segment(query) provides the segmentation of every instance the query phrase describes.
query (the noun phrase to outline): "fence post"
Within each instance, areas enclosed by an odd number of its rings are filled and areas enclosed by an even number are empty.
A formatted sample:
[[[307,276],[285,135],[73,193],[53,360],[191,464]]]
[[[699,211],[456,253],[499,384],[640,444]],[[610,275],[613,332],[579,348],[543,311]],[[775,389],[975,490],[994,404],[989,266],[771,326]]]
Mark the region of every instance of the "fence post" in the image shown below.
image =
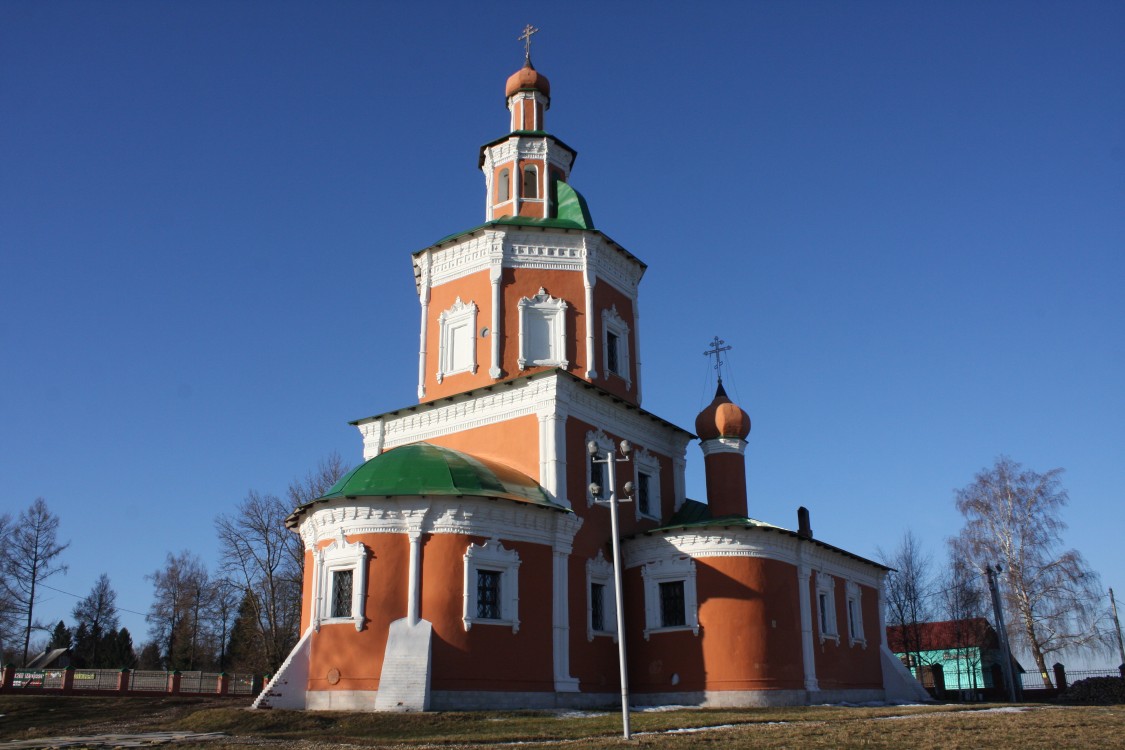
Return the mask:
[[[1123,680],[1124,678],[1125,680],[1125,663],[1124,663],[1120,665],[1119,666],[1119,672]],[[5,686],[9,685],[7,684],[9,683],[5,682]]]
[[[117,691],[122,694],[129,692],[131,671],[129,668],[122,668],[119,674]]]
[[[175,670],[169,674],[167,692],[171,694],[179,694],[181,681],[181,673],[179,670]]]
[[[216,692],[221,695],[226,695],[229,691],[229,686],[230,678],[224,671],[218,675],[217,681]]]
[[[75,666],[66,666],[63,671],[62,687],[61,688],[63,693],[68,693],[73,691],[73,687],[75,672]]]
[[[1063,664],[1056,662],[1053,666],[1053,670],[1057,689],[1060,693],[1066,690],[1068,686],[1067,678],[1065,668]]]
[[[14,678],[16,667],[12,662],[7,664],[3,665],[2,682],[0,682],[0,688],[7,690],[12,688],[14,685]],[[1122,665],[1122,673],[1125,677],[1125,665]]]

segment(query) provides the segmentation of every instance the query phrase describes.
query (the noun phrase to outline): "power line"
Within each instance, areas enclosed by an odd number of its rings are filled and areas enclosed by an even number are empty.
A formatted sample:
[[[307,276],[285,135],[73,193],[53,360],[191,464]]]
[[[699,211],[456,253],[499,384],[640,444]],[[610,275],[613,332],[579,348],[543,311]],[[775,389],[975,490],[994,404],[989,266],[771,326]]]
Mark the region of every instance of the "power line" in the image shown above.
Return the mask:
[[[49,589],[58,593],[70,596],[77,599],[83,599],[85,597],[66,591],[53,587],[44,583],[40,582],[38,586]],[[139,612],[122,607],[115,606],[114,609],[118,611],[147,617],[147,613]]]

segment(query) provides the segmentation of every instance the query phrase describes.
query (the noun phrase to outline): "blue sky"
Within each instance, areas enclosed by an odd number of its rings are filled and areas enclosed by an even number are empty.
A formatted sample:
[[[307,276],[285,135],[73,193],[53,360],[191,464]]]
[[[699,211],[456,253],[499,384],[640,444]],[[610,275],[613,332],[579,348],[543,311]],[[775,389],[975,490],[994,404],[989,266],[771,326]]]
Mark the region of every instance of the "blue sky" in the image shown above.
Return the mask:
[[[413,403],[418,317],[409,253],[483,220],[483,179],[476,167],[478,146],[507,132],[503,82],[523,61],[519,32],[528,21],[539,27],[532,57],[554,88],[547,128],[580,152],[571,183],[587,197],[597,226],[650,265],[641,289],[645,408],[687,428],[714,391],[703,350],[716,333],[733,345],[727,384],[754,421],[748,454],[751,515],[791,527],[798,505],[808,506],[816,536],[870,557],[911,528],[938,557],[959,526],[952,493],[1002,452],[1038,470],[1066,467],[1068,544],[1078,547],[1107,584],[1124,592],[1125,350],[1125,6],[1116,2],[926,2],[573,3],[514,6],[509,3],[9,2],[0,11],[0,512],[17,512],[41,495],[61,518],[70,572],[49,584],[81,596],[107,571],[125,609],[145,612],[152,592],[144,577],[180,548],[215,559],[213,521],[252,489],[278,493],[332,450],[358,463],[362,442],[346,421]],[[52,591],[38,614],[67,619],[75,599]],[[703,498],[702,461],[689,447],[689,495]],[[142,616],[124,614],[138,642],[146,630]]]

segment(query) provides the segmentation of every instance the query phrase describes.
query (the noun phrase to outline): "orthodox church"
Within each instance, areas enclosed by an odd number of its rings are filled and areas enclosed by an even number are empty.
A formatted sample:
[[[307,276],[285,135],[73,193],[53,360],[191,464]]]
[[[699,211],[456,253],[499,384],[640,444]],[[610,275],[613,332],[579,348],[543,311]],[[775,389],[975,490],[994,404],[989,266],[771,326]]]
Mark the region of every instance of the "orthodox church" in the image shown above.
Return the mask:
[[[546,130],[551,84],[531,65],[529,33],[526,61],[505,83],[510,132],[482,146],[479,161],[485,184],[485,222],[413,253],[413,269],[420,310],[416,405],[357,420],[365,460],[320,498],[294,510],[287,522],[306,544],[300,641],[254,705],[261,707],[395,711],[437,709],[577,707],[614,704],[620,694],[618,635],[624,632],[631,703],[739,706],[917,699],[916,684],[886,646],[881,586],[887,568],[814,538],[803,509],[795,532],[748,517],[744,456],[751,419],[719,389],[690,432],[644,410],[639,286],[647,266],[595,226],[585,200],[570,184],[576,151]],[[698,438],[706,473],[706,503],[685,497],[687,449]],[[619,500],[620,577],[614,570],[614,525],[607,499]]]

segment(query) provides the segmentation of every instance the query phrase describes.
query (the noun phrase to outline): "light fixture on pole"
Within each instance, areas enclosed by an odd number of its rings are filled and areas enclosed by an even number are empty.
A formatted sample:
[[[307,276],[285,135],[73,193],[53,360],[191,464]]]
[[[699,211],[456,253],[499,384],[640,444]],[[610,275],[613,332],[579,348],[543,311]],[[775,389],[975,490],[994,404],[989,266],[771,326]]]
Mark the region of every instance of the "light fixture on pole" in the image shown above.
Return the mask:
[[[618,499],[616,488],[616,463],[629,461],[632,450],[631,444],[626,440],[622,440],[618,447],[621,457],[617,457],[612,449],[606,450],[603,455],[596,441],[590,441],[587,446],[592,463],[607,465],[606,480],[608,488],[608,500],[611,517],[611,523],[616,619],[622,707],[623,736],[626,740],[631,738],[626,650],[624,623],[624,611],[622,585],[622,566],[618,520],[618,503],[632,501],[633,483],[627,481],[623,488],[626,498]],[[594,481],[588,488],[597,503],[602,488]]]

